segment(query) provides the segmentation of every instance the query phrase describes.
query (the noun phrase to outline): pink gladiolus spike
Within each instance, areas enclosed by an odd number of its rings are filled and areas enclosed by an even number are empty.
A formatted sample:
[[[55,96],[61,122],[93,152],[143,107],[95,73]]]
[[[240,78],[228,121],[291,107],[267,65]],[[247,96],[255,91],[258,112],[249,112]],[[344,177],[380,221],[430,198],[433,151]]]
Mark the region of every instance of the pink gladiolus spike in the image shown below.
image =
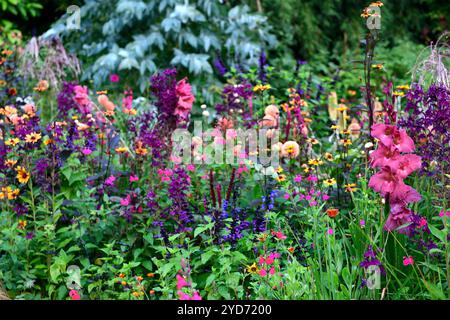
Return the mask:
[[[378,167],[383,167],[388,164],[390,160],[394,160],[400,156],[400,154],[398,150],[394,148],[385,146],[381,143],[379,143],[377,150],[373,151],[370,155],[371,162],[371,166],[375,168]]]
[[[400,233],[404,234],[408,233],[408,228],[404,227],[400,228],[401,226],[406,225],[412,221],[411,216],[412,218],[412,211],[404,207],[402,203],[395,203],[391,205],[391,210],[387,220],[384,227],[385,230],[391,232],[396,230]]]
[[[392,193],[401,182],[399,178],[395,174],[389,167],[383,167],[381,171],[372,176],[369,181],[369,187],[378,192],[384,196],[388,193]]]
[[[386,165],[390,167],[392,171],[394,171],[399,177],[403,179],[405,178],[414,171],[421,168],[421,157],[413,154],[406,154],[408,155],[403,155],[389,161]]]
[[[421,196],[415,189],[407,185],[402,182],[400,182],[396,187],[394,191],[390,194],[390,202],[400,202],[404,204],[420,201],[422,197]]]
[[[395,125],[376,124],[372,126],[372,133],[371,131],[372,136],[380,140],[385,146],[389,147],[394,146],[399,152],[410,152],[414,151],[414,144],[413,140],[409,137],[404,129],[398,129]]]

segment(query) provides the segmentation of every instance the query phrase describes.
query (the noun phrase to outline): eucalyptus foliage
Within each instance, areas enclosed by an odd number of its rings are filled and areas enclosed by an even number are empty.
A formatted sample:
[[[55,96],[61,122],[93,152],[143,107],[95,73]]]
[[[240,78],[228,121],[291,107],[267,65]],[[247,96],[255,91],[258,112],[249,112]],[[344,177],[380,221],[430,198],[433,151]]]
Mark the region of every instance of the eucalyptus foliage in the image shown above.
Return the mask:
[[[231,7],[216,0],[195,0],[191,1],[179,0],[105,0],[97,1],[87,0],[81,8],[81,21],[79,30],[70,30],[65,26],[69,15],[65,15],[43,36],[61,35],[67,48],[76,52],[85,63],[84,79],[93,79],[96,86],[105,82],[111,73],[119,73],[136,81],[141,91],[145,91],[149,76],[159,69],[173,65],[187,75],[195,75],[197,84],[206,82],[211,83],[214,79],[213,60],[218,54],[229,65],[245,69],[257,63],[262,49],[273,47],[276,43],[276,37],[270,33],[271,28],[267,23],[267,18],[251,12],[248,6],[237,6]]]

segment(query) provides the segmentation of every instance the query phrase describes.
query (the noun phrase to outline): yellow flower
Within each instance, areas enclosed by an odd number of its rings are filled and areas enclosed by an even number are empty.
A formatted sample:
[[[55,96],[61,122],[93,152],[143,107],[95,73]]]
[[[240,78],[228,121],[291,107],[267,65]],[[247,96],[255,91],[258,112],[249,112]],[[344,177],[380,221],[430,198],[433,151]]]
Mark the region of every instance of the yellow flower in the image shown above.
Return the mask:
[[[147,149],[143,147],[143,143],[140,141],[139,140],[136,144],[135,151],[137,155],[141,155],[143,156],[147,154],[148,153]]]
[[[310,159],[308,162],[309,166],[310,165],[318,166],[320,163],[321,162],[317,159]]]
[[[17,138],[12,138],[10,139],[9,139],[5,141],[5,145],[10,146],[14,146],[16,145],[21,141]]]
[[[409,90],[410,88],[410,86],[408,85],[400,85],[396,86],[396,89],[401,90]]]
[[[327,153],[324,154],[324,158],[329,161],[333,161],[334,159],[334,158],[332,154],[327,152]]]
[[[38,92],[42,92],[46,91],[49,87],[49,84],[47,80],[40,80],[37,85],[34,89],[34,90]]]
[[[38,142],[41,138],[41,134],[39,133],[33,132],[31,133],[26,135],[25,137],[25,141],[28,143],[34,143]]]
[[[357,190],[356,185],[355,183],[349,183],[351,184],[346,184],[345,186],[345,190],[346,192],[350,192],[351,193],[356,191]]]
[[[25,220],[19,220],[18,224],[18,228],[23,230],[23,228],[24,230],[27,224],[27,221]]]
[[[350,139],[342,139],[341,142],[344,146],[352,145],[352,140]]]
[[[334,186],[332,185],[336,184],[336,180],[333,178],[328,179],[324,180],[324,184],[327,186]]]
[[[120,154],[126,153],[128,150],[126,147],[117,147],[119,148],[115,148],[115,151]]]
[[[384,5],[381,1],[375,1],[377,2],[373,2],[369,5],[372,7],[374,6],[376,7],[380,7]]]
[[[343,104],[339,104],[339,107],[335,110],[342,112],[348,110],[348,107]]]
[[[9,159],[8,159],[4,161],[4,165],[8,167],[13,167],[17,162],[17,160]]]
[[[2,200],[6,198],[9,200],[13,200],[17,198],[20,193],[20,191],[19,189],[11,190],[13,189],[9,186],[7,187],[2,187],[1,189],[0,196],[0,200]]]
[[[400,91],[394,91],[393,94],[395,96],[400,96],[401,97],[405,95],[405,93]]]
[[[246,269],[248,273],[255,274],[257,274],[259,272],[259,268],[257,267],[256,263],[251,264],[253,265],[247,266],[247,268]]]
[[[279,174],[281,175],[278,175],[276,179],[278,182],[282,182],[286,180],[286,176],[283,174]]]
[[[339,128],[337,125],[333,125],[332,124],[331,129],[335,130]]]
[[[28,171],[24,168],[20,166],[19,166],[16,168],[17,174],[16,178],[18,179],[19,183],[26,184],[30,178],[30,175]]]
[[[49,138],[45,140],[44,143],[46,146],[50,144],[53,144],[54,142],[54,140]]]
[[[309,138],[308,137],[307,142],[313,145],[318,144],[319,142],[317,139],[313,138]]]
[[[383,65],[381,64],[373,64],[371,67],[374,69],[378,69],[379,70],[383,69]]]
[[[265,91],[271,89],[271,86],[269,85],[256,85],[253,89],[254,92],[263,91]]]
[[[344,129],[342,132],[342,134],[348,135],[349,133],[350,135],[350,131],[348,129]]]
[[[276,171],[277,173],[281,173],[285,170],[281,167],[278,167]]]

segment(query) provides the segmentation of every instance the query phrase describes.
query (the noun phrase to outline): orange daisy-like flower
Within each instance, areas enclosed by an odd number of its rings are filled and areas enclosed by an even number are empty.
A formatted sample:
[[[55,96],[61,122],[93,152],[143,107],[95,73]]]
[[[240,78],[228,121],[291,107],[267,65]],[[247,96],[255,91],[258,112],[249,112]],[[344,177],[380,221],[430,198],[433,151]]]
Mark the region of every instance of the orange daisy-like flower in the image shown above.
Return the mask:
[[[30,173],[24,168],[20,166],[19,165],[16,169],[17,173],[16,178],[18,179],[19,183],[26,184],[30,178]]]
[[[350,192],[351,193],[356,191],[357,190],[356,185],[355,183],[349,183],[351,184],[346,184],[345,186],[345,190],[346,192]]]
[[[8,159],[4,161],[4,165],[8,167],[13,167],[17,162],[17,160],[9,159]]]
[[[342,142],[341,143],[345,146],[352,145],[352,140],[350,139],[344,139],[340,141]]]
[[[25,141],[28,143],[33,143],[33,144],[39,141],[41,138],[42,137],[40,133],[33,132],[31,133],[26,135],[25,137]]]
[[[27,221],[25,220],[19,220],[18,224],[18,228],[24,230],[27,224]]]
[[[339,209],[332,208],[328,208],[326,212],[329,217],[331,218],[335,218],[339,213]]]
[[[40,80],[37,85],[34,89],[35,91],[39,92],[43,92],[47,90],[48,90],[49,86],[49,84],[47,80]]]
[[[139,140],[136,144],[136,146],[135,151],[137,155],[139,155],[143,156],[147,154],[148,152],[148,150],[147,149],[143,147],[143,143],[140,141]]]
[[[119,148],[115,148],[115,151],[120,154],[123,154],[129,151],[128,150],[126,147],[117,147]]]
[[[9,139],[5,141],[5,145],[10,146],[14,146],[16,145],[21,141],[17,138],[12,138],[10,139]]]

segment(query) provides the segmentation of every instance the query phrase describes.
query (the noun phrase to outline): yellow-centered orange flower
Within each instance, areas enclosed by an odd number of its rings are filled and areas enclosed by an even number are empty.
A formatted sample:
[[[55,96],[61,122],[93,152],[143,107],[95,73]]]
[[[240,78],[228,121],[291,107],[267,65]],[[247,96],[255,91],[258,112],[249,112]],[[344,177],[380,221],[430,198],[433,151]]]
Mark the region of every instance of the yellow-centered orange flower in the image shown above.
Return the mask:
[[[16,177],[19,182],[19,183],[26,184],[30,178],[30,173],[24,168],[20,166],[19,165],[16,169],[17,173]]]
[[[334,178],[331,178],[324,180],[324,184],[327,186],[332,186],[336,184],[336,180]]]
[[[13,146],[17,145],[20,141],[18,138],[11,138],[5,141],[5,145],[9,146]]]
[[[40,133],[33,132],[31,133],[26,135],[25,137],[25,141],[28,143],[33,143],[33,144],[39,141],[41,138],[42,137]]]

